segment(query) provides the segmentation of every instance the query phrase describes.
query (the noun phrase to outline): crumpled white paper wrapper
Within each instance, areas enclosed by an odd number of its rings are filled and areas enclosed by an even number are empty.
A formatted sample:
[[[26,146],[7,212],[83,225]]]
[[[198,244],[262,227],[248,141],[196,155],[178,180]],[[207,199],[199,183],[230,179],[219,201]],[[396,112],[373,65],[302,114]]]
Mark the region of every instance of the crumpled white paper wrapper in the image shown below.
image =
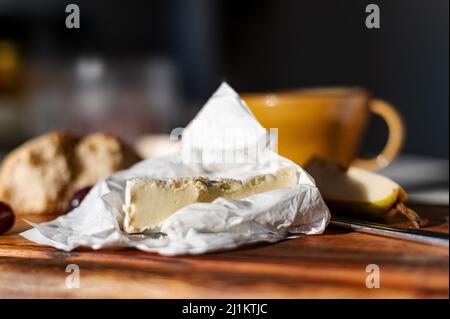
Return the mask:
[[[79,206],[67,214],[49,222],[39,224],[31,223],[33,228],[20,234],[30,241],[68,251],[81,246],[96,249],[114,249],[132,247],[149,252],[154,252],[164,255],[196,254],[229,249],[258,242],[275,242],[293,235],[322,233],[329,222],[330,213],[312,179],[304,170],[287,159],[267,150],[267,134],[235,91],[224,82],[184,131],[181,148],[169,156],[143,161],[126,170],[117,173],[96,184]],[[239,200],[219,198],[211,203],[194,203],[179,210],[161,224],[160,233],[128,234],[122,231],[124,216],[122,209],[126,180],[135,177],[148,177],[166,179],[200,175],[212,178],[232,178],[244,181],[257,175],[275,173],[280,167],[291,166],[297,170],[298,183],[293,187],[258,194]]]

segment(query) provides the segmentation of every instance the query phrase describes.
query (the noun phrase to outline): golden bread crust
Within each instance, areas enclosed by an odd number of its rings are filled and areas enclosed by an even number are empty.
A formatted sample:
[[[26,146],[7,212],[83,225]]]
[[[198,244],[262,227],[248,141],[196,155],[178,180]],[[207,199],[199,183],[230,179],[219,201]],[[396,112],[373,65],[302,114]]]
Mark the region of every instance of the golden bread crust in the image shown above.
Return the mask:
[[[0,200],[9,204],[16,214],[28,214],[61,213],[67,211],[68,199],[79,189],[87,186],[91,186],[116,171],[127,168],[141,159],[124,143],[112,135],[104,133],[94,133],[82,139],[70,134],[62,132],[53,132],[32,139],[19,146],[6,156],[0,166]]]

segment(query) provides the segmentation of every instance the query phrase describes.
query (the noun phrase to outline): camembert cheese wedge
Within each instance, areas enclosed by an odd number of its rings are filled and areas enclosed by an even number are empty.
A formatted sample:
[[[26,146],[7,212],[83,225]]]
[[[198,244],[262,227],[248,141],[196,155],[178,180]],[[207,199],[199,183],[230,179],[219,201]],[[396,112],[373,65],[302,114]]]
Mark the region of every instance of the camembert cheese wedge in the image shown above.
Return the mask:
[[[241,199],[256,194],[282,188],[287,188],[296,185],[297,181],[297,177],[295,169],[291,167],[279,169],[275,174],[259,175],[245,182],[232,179],[225,179],[213,180],[203,177],[196,177],[184,178],[173,180],[161,180],[155,179],[135,178],[127,181],[125,193],[125,202],[123,209],[125,213],[124,230],[128,233],[141,233],[147,230],[157,230],[163,221],[181,208],[193,203],[200,202],[211,202],[220,197],[232,199]]]

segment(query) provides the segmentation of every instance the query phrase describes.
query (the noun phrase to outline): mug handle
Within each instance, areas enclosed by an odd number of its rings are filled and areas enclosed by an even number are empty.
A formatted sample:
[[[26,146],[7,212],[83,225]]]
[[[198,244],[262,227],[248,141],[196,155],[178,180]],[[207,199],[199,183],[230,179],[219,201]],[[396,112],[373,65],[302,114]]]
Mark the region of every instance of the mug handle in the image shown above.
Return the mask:
[[[403,120],[398,111],[389,103],[383,100],[377,99],[369,100],[369,111],[379,116],[386,122],[388,129],[388,138],[386,144],[380,154],[372,158],[367,159],[361,158],[355,158],[350,165],[370,170],[378,170],[388,166],[391,161],[397,156],[403,145],[405,133],[405,128]]]

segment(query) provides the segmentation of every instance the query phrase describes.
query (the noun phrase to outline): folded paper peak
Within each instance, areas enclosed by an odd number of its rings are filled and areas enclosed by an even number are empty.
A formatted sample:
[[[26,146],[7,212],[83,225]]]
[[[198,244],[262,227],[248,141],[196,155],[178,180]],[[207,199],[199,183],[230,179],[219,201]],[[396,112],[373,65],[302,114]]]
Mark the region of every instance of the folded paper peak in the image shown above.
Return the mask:
[[[265,159],[271,146],[268,132],[261,125],[235,91],[226,83],[222,83],[221,85],[182,133],[182,155],[184,164],[201,164],[204,168],[212,171],[222,169],[222,165],[257,164]]]
[[[145,251],[167,255],[196,254],[228,249],[257,242],[275,242],[292,235],[315,234],[323,232],[330,219],[329,211],[311,177],[299,166],[271,151],[271,141],[267,133],[235,91],[224,82],[208,101],[184,131],[180,149],[166,156],[143,161],[128,169],[114,174],[95,185],[79,206],[67,214],[49,222],[38,224],[31,223],[33,228],[20,234],[31,241],[69,251],[81,246],[97,249],[109,248],[114,249],[132,247]],[[166,188],[181,187],[187,194],[183,199],[187,205],[180,207],[174,206],[175,212],[160,220],[153,218],[159,226],[135,235],[130,233],[125,226],[130,222],[130,199],[140,184],[157,191],[139,193],[144,199],[149,194],[168,198]],[[286,172],[294,172],[294,180],[288,178],[288,184],[281,184],[278,178]],[[208,198],[213,202],[193,202],[199,198]],[[153,205],[151,209],[168,208],[162,201],[159,207]]]

